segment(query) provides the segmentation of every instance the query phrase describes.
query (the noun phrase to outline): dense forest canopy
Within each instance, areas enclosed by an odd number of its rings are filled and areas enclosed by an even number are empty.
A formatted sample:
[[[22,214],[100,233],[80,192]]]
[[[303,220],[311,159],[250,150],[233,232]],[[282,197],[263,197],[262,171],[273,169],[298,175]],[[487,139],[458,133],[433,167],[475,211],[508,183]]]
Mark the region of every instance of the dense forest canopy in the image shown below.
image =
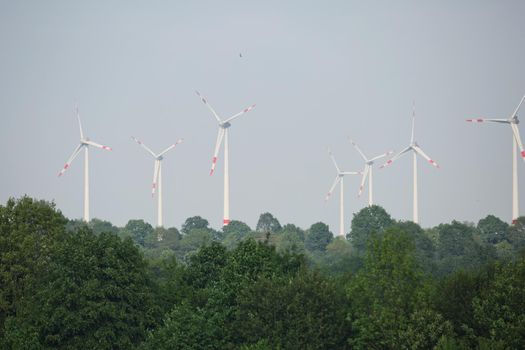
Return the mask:
[[[95,218],[88,223],[65,218],[53,204],[23,196],[0,206],[0,349],[391,349],[519,349],[525,342],[525,216],[511,226],[491,214],[476,224],[453,221],[425,229],[410,221],[397,221],[379,206],[366,207],[354,215],[346,237],[334,237],[327,224],[318,221],[305,230],[290,223],[282,225],[271,213],[262,213],[255,229],[240,221],[233,220],[220,231],[211,228],[207,220],[199,216],[189,217],[180,228],[155,228],[142,220],[130,220],[123,228]]]

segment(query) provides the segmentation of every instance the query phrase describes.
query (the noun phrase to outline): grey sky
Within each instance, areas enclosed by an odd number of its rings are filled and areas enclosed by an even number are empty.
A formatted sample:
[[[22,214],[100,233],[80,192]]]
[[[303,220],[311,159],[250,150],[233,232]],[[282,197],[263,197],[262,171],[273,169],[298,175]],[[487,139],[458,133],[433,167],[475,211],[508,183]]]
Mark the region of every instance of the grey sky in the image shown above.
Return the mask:
[[[254,227],[261,212],[271,211],[280,221],[306,227],[317,221],[327,222],[334,233],[338,230],[338,191],[327,204],[323,199],[336,173],[325,151],[330,145],[342,169],[360,170],[363,163],[348,141],[350,135],[370,157],[390,149],[400,150],[409,144],[412,101],[416,101],[416,138],[423,149],[442,166],[438,171],[424,162],[419,163],[420,222],[424,228],[454,219],[476,221],[490,213],[510,221],[511,207],[511,129],[504,125],[470,125],[463,120],[477,116],[509,117],[525,91],[525,1],[452,1],[446,2],[332,1],[0,1],[0,201],[23,194],[54,201],[67,217],[82,217],[83,158],[77,158],[64,177],[56,176],[80,139],[73,109],[78,103],[86,134],[93,140],[115,148],[112,153],[94,149],[90,152],[91,215],[122,226],[130,218],[142,218],[154,224],[156,202],[149,196],[154,161],[129,138],[134,134],[157,152],[181,137],[186,141],[167,155],[163,165],[165,226],[178,226],[189,216],[202,215],[216,228],[222,221],[222,151],[215,176],[208,177],[217,130],[215,119],[193,92],[199,89],[220,115],[227,117],[256,102],[256,109],[233,122],[230,137],[231,217]],[[387,169],[374,171],[374,196],[376,202],[398,219],[411,219],[412,173],[410,157],[405,157]],[[357,200],[358,177],[345,180],[347,228],[352,214],[366,205],[367,194]],[[519,161],[521,213],[525,213],[525,164]]]

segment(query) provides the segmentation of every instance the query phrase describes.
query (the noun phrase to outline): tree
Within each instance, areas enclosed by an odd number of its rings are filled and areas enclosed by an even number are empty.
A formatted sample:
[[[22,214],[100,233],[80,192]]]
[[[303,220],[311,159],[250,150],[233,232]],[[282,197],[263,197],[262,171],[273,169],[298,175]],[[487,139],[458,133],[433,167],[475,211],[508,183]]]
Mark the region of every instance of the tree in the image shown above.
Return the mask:
[[[181,230],[182,234],[189,234],[189,232],[195,229],[208,229],[209,227],[209,222],[205,219],[199,216],[192,216],[194,217],[187,218],[183,224]]]
[[[232,220],[229,224],[223,227],[223,231],[224,235],[223,243],[230,249],[234,247],[241,241],[248,236],[252,229],[246,224],[240,221]]]
[[[208,229],[204,228],[200,228],[196,229],[192,229],[189,233],[184,235],[181,240],[176,253],[178,258],[183,260],[188,259],[191,253],[195,252],[202,247],[208,245],[212,242],[212,238]]]
[[[479,295],[473,299],[474,317],[481,328],[487,332],[481,335],[490,340],[488,344],[501,344],[508,348],[515,349],[522,348],[525,343],[525,257],[521,257],[516,262],[500,263],[496,264],[494,276],[487,288],[483,289]]]
[[[102,220],[95,218],[93,218],[88,224],[88,225],[95,234],[100,234],[104,232],[113,234],[118,235],[119,229],[115,226],[110,223],[110,222]]]
[[[240,344],[255,344],[260,341],[266,339],[270,349],[344,349],[348,348],[347,338],[351,327],[346,319],[345,310],[348,302],[345,298],[343,290],[337,287],[334,282],[313,271],[301,270],[297,275],[286,279],[262,278],[238,292],[238,310],[235,316],[234,327],[238,334]]]
[[[139,252],[130,239],[122,242],[119,237],[109,233],[103,233],[97,236],[87,229],[74,233],[70,233],[52,253],[48,271],[39,278],[24,295],[24,300],[15,316],[10,319],[10,327],[6,329],[6,340],[10,341],[19,339],[18,334],[36,334],[40,345],[46,348],[54,348],[129,349],[138,344],[145,338],[147,329],[156,324],[159,312],[154,303],[151,283],[146,270],[146,264]]]
[[[349,339],[352,346],[359,349],[378,348],[396,349],[405,348],[417,348],[426,349],[434,347],[442,335],[450,333],[450,325],[444,321],[443,317],[431,309],[427,304],[424,297],[427,283],[414,257],[414,244],[408,235],[398,228],[388,228],[384,234],[373,239],[366,253],[364,266],[351,281],[348,290],[348,296],[352,302],[349,317],[352,321],[352,327],[356,334]]]
[[[324,252],[327,246],[333,239],[333,234],[329,230],[329,226],[321,222],[319,222],[312,225],[309,229],[306,235],[305,242],[305,246],[309,251],[316,252]]]
[[[372,205],[364,208],[354,215],[351,224],[351,231],[347,238],[358,251],[364,251],[367,245],[367,242],[372,235],[373,234],[382,234],[386,228],[392,225],[394,221],[388,213],[381,207],[376,205]]]
[[[437,274],[442,276],[447,275],[459,269],[465,270],[478,268],[495,258],[496,252],[494,247],[482,245],[475,240],[476,229],[473,225],[469,225],[455,221],[450,224],[440,224],[437,228],[438,235],[437,254]]]
[[[282,253],[284,252],[297,253],[304,253],[305,249],[305,235],[304,231],[300,228],[292,224],[286,224],[282,229],[278,237],[276,246],[278,251]]]
[[[508,228],[508,224],[504,222],[500,219],[493,215],[489,215],[483,219],[479,220],[477,227],[480,236],[483,242],[491,244],[496,244],[500,242],[505,239],[507,232]]]
[[[152,226],[148,223],[141,219],[137,220],[129,220],[125,227],[121,231],[120,236],[123,238],[129,237],[136,243],[141,246],[144,246],[146,238],[152,234],[154,230]]]
[[[261,232],[266,232],[275,233],[279,232],[282,228],[279,222],[273,215],[268,212],[267,212],[260,215],[258,222],[256,226],[256,231]]]
[[[4,322],[7,317],[13,315],[16,311],[17,305],[24,294],[27,287],[32,284],[34,280],[48,269],[49,257],[56,244],[62,240],[65,233],[65,227],[67,220],[55,207],[53,203],[35,200],[28,197],[23,197],[19,199],[9,199],[5,206],[0,206],[0,338],[2,338]]]

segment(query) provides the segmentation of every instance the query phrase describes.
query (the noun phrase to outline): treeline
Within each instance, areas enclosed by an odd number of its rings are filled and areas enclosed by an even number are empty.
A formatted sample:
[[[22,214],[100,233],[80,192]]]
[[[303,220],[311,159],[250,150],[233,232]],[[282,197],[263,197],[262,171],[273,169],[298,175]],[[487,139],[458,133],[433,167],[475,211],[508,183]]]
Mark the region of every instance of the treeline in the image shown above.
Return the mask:
[[[0,349],[404,349],[522,349],[525,341],[525,216],[511,226],[491,215],[474,224],[454,222],[424,230],[415,223],[396,221],[379,206],[366,207],[353,217],[347,238],[334,238],[327,225],[319,222],[304,230],[292,224],[282,225],[269,213],[262,214],[255,229],[239,221],[233,221],[220,232],[211,228],[206,220],[198,216],[187,219],[181,228],[154,228],[141,220],[130,220],[123,228],[95,219],[87,224],[66,218],[50,203],[25,197],[10,200],[0,208]]]

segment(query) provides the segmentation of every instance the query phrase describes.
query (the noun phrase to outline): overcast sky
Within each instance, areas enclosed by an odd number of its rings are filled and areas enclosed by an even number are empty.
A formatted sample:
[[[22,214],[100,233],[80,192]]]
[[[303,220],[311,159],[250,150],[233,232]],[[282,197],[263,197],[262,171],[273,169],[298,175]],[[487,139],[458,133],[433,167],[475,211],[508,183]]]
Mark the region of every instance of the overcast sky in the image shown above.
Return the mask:
[[[269,211],[283,223],[293,223],[305,228],[320,220],[330,225],[332,232],[338,232],[339,191],[325,204],[324,197],[336,174],[326,150],[330,146],[343,170],[359,171],[364,164],[347,139],[351,136],[368,156],[409,146],[412,100],[416,105],[416,138],[421,148],[441,165],[441,170],[419,161],[420,222],[424,228],[455,220],[476,222],[488,214],[511,220],[511,130],[507,125],[469,124],[464,120],[473,116],[508,118],[525,92],[525,1],[320,1],[0,1],[0,202],[24,195],[54,201],[68,218],[81,218],[83,205],[83,158],[78,157],[63,178],[56,175],[80,141],[74,106],[79,105],[85,133],[94,141],[111,146],[112,152],[90,148],[91,215],[121,225],[136,217],[155,224],[156,201],[150,195],[154,159],[129,138],[136,135],[157,153],[181,137],[186,141],[165,157],[163,168],[165,226],[179,226],[188,216],[201,215],[217,228],[222,224],[223,155],[221,150],[215,176],[208,176],[218,123],[193,92],[199,89],[219,114],[225,118],[256,102],[256,109],[234,121],[230,131],[231,218],[245,222],[254,228],[260,214]],[[374,200],[397,219],[412,219],[412,160],[407,155],[388,168],[374,171]],[[344,183],[347,232],[352,215],[367,204],[367,192],[358,200],[359,177],[348,177]],[[521,214],[525,213],[525,163],[519,164]]]

